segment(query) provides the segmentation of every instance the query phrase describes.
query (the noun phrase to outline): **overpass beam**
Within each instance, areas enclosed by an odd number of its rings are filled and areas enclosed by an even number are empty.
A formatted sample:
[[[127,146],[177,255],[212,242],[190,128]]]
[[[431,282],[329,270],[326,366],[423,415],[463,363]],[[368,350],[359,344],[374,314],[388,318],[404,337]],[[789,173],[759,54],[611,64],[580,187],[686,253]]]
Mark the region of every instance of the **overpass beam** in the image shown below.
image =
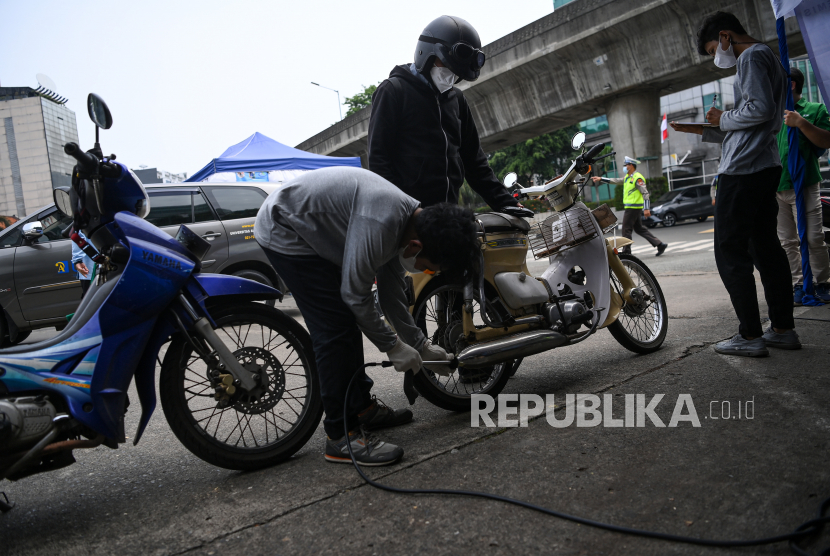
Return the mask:
[[[627,156],[638,159],[647,158],[637,169],[646,177],[650,178],[662,175],[662,152],[660,140],[660,97],[658,89],[643,89],[612,99],[605,104],[611,138],[616,155],[617,168],[621,170],[624,157]]]

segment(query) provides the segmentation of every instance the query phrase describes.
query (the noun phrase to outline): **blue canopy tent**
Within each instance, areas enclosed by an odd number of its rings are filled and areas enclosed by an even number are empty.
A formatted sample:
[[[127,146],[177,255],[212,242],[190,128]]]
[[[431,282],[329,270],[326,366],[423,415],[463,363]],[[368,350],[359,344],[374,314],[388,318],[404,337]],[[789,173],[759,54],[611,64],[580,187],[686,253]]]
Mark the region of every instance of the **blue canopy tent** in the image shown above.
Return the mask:
[[[257,132],[241,142],[230,147],[218,157],[214,159],[203,168],[186,180],[188,182],[201,182],[215,174],[225,172],[266,172],[280,170],[312,170],[335,166],[344,166],[361,167],[360,157],[334,157],[315,154],[289,147]]]

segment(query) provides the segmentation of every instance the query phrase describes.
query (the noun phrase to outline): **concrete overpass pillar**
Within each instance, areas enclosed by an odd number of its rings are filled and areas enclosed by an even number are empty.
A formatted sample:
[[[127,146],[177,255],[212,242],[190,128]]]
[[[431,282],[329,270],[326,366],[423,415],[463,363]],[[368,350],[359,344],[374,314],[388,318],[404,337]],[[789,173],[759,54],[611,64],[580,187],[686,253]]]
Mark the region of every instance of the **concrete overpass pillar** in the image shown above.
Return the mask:
[[[621,170],[625,155],[638,159],[654,157],[654,159],[643,161],[637,170],[648,178],[662,175],[662,162],[660,136],[660,98],[658,89],[643,89],[611,100],[605,105],[611,138],[616,155],[617,168]]]

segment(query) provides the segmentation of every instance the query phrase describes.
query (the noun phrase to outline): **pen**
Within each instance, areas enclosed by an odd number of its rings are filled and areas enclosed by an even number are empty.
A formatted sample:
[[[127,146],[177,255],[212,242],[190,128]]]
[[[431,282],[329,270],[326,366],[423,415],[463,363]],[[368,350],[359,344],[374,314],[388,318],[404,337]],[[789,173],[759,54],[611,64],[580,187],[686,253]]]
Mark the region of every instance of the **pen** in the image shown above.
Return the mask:
[[[711,108],[715,108],[718,96],[716,92],[713,97],[713,101],[712,106]]]

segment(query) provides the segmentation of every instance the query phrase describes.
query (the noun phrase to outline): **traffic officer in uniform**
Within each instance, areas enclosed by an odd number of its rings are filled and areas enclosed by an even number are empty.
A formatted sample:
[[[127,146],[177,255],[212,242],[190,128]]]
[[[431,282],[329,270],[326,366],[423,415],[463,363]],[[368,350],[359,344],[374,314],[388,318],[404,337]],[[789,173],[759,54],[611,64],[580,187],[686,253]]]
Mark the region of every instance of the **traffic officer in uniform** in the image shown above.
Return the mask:
[[[657,256],[662,255],[668,245],[662,242],[651,233],[642,223],[642,216],[650,217],[650,198],[645,182],[645,178],[635,169],[641,161],[625,156],[624,161],[624,166],[627,172],[625,178],[608,178],[596,176],[592,178],[595,183],[600,181],[617,185],[623,185],[624,209],[622,236],[632,240],[633,231],[644,238],[653,246],[657,248]],[[630,253],[631,245],[622,248],[624,253]]]

